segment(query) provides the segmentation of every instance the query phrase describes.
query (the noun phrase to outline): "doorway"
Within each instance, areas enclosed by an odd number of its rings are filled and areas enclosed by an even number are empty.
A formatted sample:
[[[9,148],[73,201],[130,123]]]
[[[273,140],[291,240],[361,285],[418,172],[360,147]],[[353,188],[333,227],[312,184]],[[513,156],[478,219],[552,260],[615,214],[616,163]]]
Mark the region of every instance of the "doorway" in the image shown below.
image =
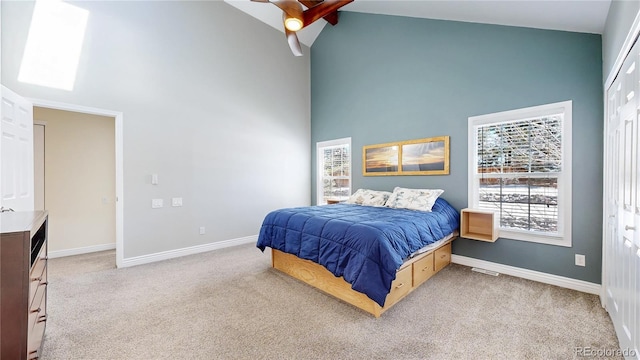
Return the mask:
[[[115,118],[106,116],[46,108],[34,106],[34,190],[35,206],[48,210],[50,219],[49,234],[49,254],[51,258],[82,254],[115,249],[116,245],[115,204]]]
[[[100,196],[98,200],[103,205],[113,206],[115,209],[115,225],[111,224],[111,229],[115,228],[115,261],[117,267],[121,267],[123,263],[123,250],[124,244],[123,221],[123,182],[123,113],[115,111],[63,103],[38,99],[27,99],[33,104],[34,108],[42,108],[46,110],[57,110],[66,111],[75,114],[94,115],[110,118],[110,126],[113,131],[113,140],[114,148],[110,156],[115,166],[111,166],[114,172],[108,176],[115,179],[115,192],[111,196]],[[75,250],[67,249],[66,252],[58,253],[63,256],[103,250],[99,246],[93,245],[89,245],[89,249],[82,249],[87,246],[80,246]],[[90,232],[82,235],[85,237],[91,237],[95,233],[101,231],[101,229],[90,229]],[[47,133],[46,126],[52,125],[45,121],[45,145],[47,142],[46,137]],[[78,157],[84,154],[76,152],[74,156]],[[113,248],[114,246],[111,242],[108,248]],[[45,171],[46,167],[47,158],[45,159]],[[91,138],[90,133],[85,136]],[[75,224],[69,223],[70,227]],[[55,215],[50,213],[50,217]]]

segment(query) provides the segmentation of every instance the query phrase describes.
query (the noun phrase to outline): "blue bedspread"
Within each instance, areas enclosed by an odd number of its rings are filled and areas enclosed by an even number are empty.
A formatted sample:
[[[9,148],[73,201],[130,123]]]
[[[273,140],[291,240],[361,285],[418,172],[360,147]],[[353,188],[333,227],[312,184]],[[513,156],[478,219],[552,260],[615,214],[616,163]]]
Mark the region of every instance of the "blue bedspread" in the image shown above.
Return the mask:
[[[277,210],[270,213],[264,219],[256,246],[263,251],[267,246],[321,264],[337,277],[343,276],[346,281],[352,285],[352,289],[363,293],[382,306],[399,269],[405,259],[413,252],[448,235],[459,227],[459,214],[451,205],[442,198],[438,198],[431,212],[342,204],[293,208]]]

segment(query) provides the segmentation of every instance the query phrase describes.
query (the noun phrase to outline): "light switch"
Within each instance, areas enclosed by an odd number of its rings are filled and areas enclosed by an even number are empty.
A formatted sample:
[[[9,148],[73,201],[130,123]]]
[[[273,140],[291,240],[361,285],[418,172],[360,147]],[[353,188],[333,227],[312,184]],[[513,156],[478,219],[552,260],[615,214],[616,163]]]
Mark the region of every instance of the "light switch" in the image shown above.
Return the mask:
[[[183,202],[181,197],[177,198],[172,198],[172,206],[175,207],[179,207],[183,205]]]
[[[156,208],[162,208],[163,206],[163,199],[152,199],[152,205],[151,207],[155,209]]]
[[[151,184],[154,185],[158,185],[158,174],[152,174],[151,177]]]

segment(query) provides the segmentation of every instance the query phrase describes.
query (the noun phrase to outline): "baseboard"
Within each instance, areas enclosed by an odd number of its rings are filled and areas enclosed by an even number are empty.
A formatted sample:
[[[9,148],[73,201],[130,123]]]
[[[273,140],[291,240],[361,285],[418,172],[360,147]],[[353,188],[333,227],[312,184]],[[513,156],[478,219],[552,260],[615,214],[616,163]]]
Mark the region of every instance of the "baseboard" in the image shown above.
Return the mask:
[[[596,295],[600,295],[601,285],[589,282],[531,270],[511,266],[463,256],[452,254],[451,261],[454,263],[471,267],[476,267],[497,272],[503,274],[535,281],[548,284],[575,290]]]
[[[110,244],[104,244],[77,248],[61,250],[51,251],[48,252],[48,258],[57,258],[84,254],[102,251],[111,250],[115,249],[116,246],[114,242]]]
[[[256,243],[259,236],[255,235],[222,241],[190,247],[167,251],[146,255],[128,258],[124,258],[120,267],[128,267],[150,263],[174,258],[206,252],[250,243]]]

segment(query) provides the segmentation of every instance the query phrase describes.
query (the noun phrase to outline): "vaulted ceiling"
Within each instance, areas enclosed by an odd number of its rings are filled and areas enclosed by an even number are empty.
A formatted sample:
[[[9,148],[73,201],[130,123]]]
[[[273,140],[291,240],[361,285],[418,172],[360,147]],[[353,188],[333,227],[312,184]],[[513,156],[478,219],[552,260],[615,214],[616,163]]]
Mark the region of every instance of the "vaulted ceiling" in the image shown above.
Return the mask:
[[[534,0],[415,0],[411,1],[391,0],[356,0],[341,8],[340,11],[345,11],[458,21],[493,24],[600,34],[603,32],[611,0],[560,0],[556,1]],[[224,0],[229,4],[283,32],[282,11],[275,6],[269,6],[248,0]],[[301,43],[311,46],[326,24],[326,20],[319,20],[298,32],[298,37]],[[317,0],[300,2],[304,5],[309,5]]]

